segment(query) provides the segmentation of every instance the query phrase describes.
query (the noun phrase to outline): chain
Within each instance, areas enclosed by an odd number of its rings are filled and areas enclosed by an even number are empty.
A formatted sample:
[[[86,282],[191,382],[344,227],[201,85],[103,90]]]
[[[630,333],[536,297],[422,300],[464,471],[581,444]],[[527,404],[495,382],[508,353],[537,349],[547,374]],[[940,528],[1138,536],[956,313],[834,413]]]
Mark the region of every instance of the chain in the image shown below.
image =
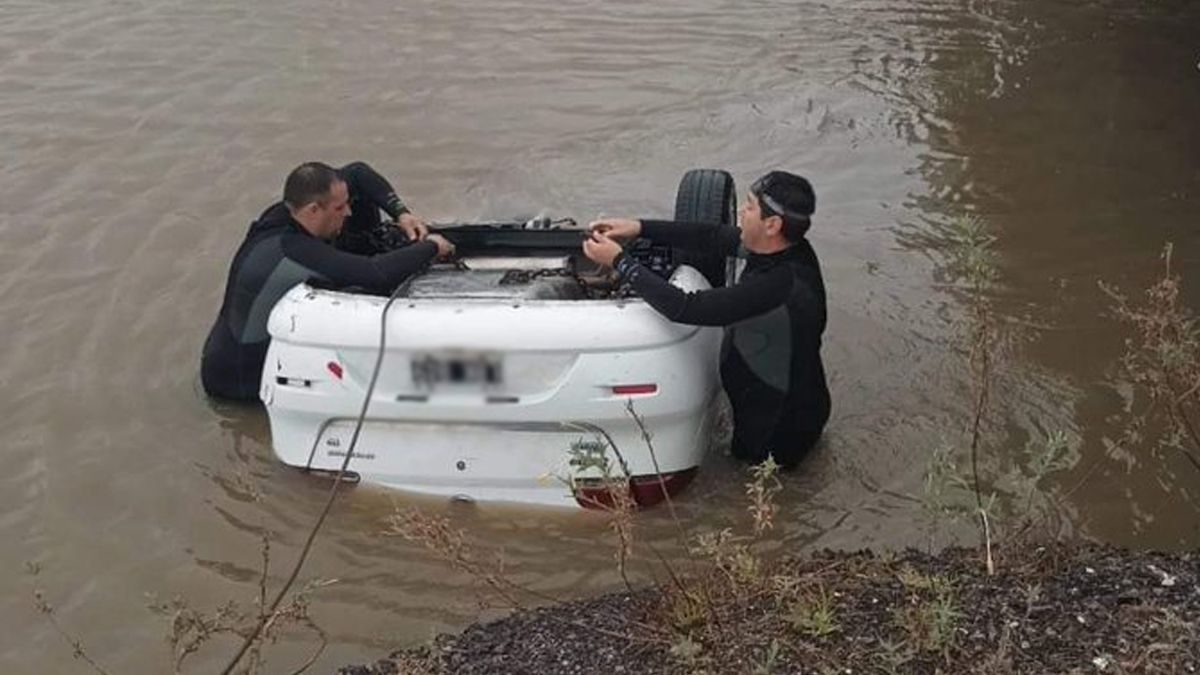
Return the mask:
[[[582,278],[573,271],[567,268],[545,268],[547,269],[529,270],[513,269],[507,271],[498,283],[502,286],[509,285],[527,284],[541,278],[570,278],[574,280],[581,290],[585,299],[593,299],[591,288],[586,284]]]

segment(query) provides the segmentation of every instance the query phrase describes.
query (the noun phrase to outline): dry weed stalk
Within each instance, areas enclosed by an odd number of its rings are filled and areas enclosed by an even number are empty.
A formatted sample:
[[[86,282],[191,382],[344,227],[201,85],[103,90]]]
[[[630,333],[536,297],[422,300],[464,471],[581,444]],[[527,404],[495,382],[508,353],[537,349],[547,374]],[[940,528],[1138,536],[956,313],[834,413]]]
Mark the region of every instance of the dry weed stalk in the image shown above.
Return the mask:
[[[610,483],[607,488],[610,495],[611,503],[606,509],[610,515],[610,527],[615,535],[616,543],[616,550],[614,554],[619,573],[627,589],[632,593],[633,589],[627,574],[627,564],[633,554],[634,540],[634,521],[633,514],[636,507],[636,503],[626,480],[623,485]]]
[[[693,552],[705,558],[710,562],[712,570],[718,573],[718,578],[723,578],[730,589],[741,590],[762,578],[760,561],[744,542],[744,538],[737,535],[729,527],[718,531],[702,533],[697,537]]]
[[[665,482],[652,441],[653,436],[645,425],[644,418],[635,410],[633,399],[626,399],[626,410],[635,422],[651,459],[659,483],[659,487],[666,503],[680,542],[686,542],[686,536],[682,523],[679,518],[672,499]]]
[[[763,463],[749,468],[751,479],[744,485],[748,503],[747,509],[752,519],[753,535],[741,537],[730,528],[701,533],[694,538],[688,552],[698,569],[685,577],[673,577],[676,585],[667,589],[660,589],[659,614],[680,640],[671,652],[686,665],[703,649],[698,641],[708,630],[721,628],[723,617],[763,594],[774,597],[778,605],[799,590],[799,579],[770,574],[768,566],[751,548],[751,544],[772,526],[778,509],[774,499],[782,487],[777,478],[778,465],[770,459]]]
[[[634,590],[627,574],[628,564],[634,553],[634,513],[638,506],[631,491],[629,481],[618,477],[605,476],[595,485],[591,486],[593,490],[597,489],[601,496],[597,497],[586,495],[576,489],[576,498],[593,508],[605,512],[609,517],[609,527],[614,535],[615,546],[614,557],[618,571],[627,590],[632,593]]]
[[[771,456],[764,461],[750,468],[751,480],[745,484],[745,492],[750,502],[748,509],[752,517],[754,536],[759,537],[767,530],[773,528],[773,521],[779,509],[774,499],[777,493],[783,488],[777,477],[779,466]]]
[[[226,672],[256,673],[264,671],[266,661],[263,652],[266,645],[275,643],[283,632],[290,627],[296,627],[316,635],[318,644],[306,660],[291,672],[298,674],[307,671],[326,649],[328,642],[327,634],[309,615],[309,595],[318,589],[336,583],[336,580],[311,580],[284,602],[285,592],[291,588],[295,579],[289,580],[273,603],[268,602],[268,584],[271,562],[271,535],[265,524],[260,523],[260,567],[257,592],[252,609],[245,609],[236,601],[230,600],[209,613],[195,609],[185,598],[177,597],[169,602],[152,604],[149,609],[170,619],[167,640],[171,648],[174,672],[179,673],[186,660],[214,637],[224,635],[240,638],[242,645],[235,660],[226,667]],[[230,483],[250,502],[257,504],[264,501],[264,496],[249,467],[247,456],[236,449],[239,462]]]
[[[637,413],[632,398],[626,400],[626,410],[635,422],[651,459],[658,480],[659,488],[668,508],[672,520],[678,545],[689,557],[692,575],[702,575],[700,562],[696,559],[693,549],[688,544],[688,538],[665,482],[652,441],[652,434],[648,429],[643,418]],[[681,575],[675,569],[649,542],[647,546],[653,551],[672,583],[672,588],[668,589],[658,584],[660,592],[672,607],[678,602],[700,608],[708,613],[708,618],[715,624],[719,625],[720,621],[715,611],[715,603],[708,585],[703,583],[699,584],[699,589],[690,589],[686,587]]]
[[[991,247],[995,240],[982,220],[967,215],[957,220],[952,227],[953,257],[952,267],[966,281],[970,314],[968,342],[969,348],[969,362],[973,375],[974,394],[970,432],[970,459],[973,489],[984,542],[987,572],[990,576],[995,573],[991,544],[990,528],[985,509],[979,469],[979,455],[982,442],[982,427],[989,404],[998,336],[997,322],[991,302],[992,287],[997,274],[995,255]]]
[[[634,592],[627,573],[627,565],[634,552],[634,521],[633,514],[637,507],[632,491],[630,471],[625,460],[609,437],[596,434],[594,440],[579,439],[568,448],[570,475],[560,478],[570,489],[575,499],[584,506],[605,512],[609,517],[609,525],[615,536],[616,548],[614,555],[619,573],[627,589]],[[610,449],[617,456],[620,463],[621,473],[614,474],[613,463],[609,455]]]
[[[753,537],[738,537],[729,529],[699,535],[692,546],[684,547],[700,568],[695,574],[682,575],[655,549],[648,545],[671,580],[671,586],[659,588],[661,617],[680,635],[689,635],[693,629],[720,625],[720,612],[772,586],[776,579],[767,574],[764,564],[747,544],[771,529],[778,510],[775,499],[782,487],[777,477],[778,465],[770,460],[750,469],[751,479],[745,485],[753,527]],[[559,477],[582,504],[602,510],[610,516],[610,526],[615,536],[615,563],[628,591],[635,592],[626,572],[634,553],[634,514],[638,506],[632,491],[628,464],[607,435],[585,424],[573,422],[564,426],[592,432],[593,440],[576,440],[568,450],[571,475]],[[393,512],[386,534],[405,538],[426,548],[457,570],[476,579],[516,610],[524,607],[520,597],[527,594],[552,603],[557,600],[516,584],[506,577],[501,561],[485,561],[474,552],[463,531],[453,528],[447,518],[433,516],[411,508]],[[681,539],[685,535],[661,476],[650,433],[630,402],[626,408],[637,424],[660,479],[660,485]],[[664,643],[658,627],[648,626],[652,635],[640,637],[608,631],[575,620],[563,623],[634,642]],[[618,458],[620,473],[616,471],[610,452]]]
[[[170,619],[167,640],[172,652],[173,673],[180,673],[185,661],[213,638],[223,635],[247,638],[264,615],[264,606],[259,601],[251,611],[244,610],[236,601],[228,601],[209,613],[199,611],[182,598],[176,597],[169,602],[153,604],[150,609]],[[319,588],[334,583],[334,581],[312,581],[270,615],[254,643],[246,652],[246,660],[239,672],[250,673],[261,672],[265,666],[263,646],[275,643],[286,628],[294,626],[310,631],[320,642],[303,664],[290,672],[297,674],[307,671],[324,651],[328,643],[327,634],[309,615],[309,595]]]
[[[1164,418],[1172,436],[1162,440],[1179,452],[1196,469],[1200,472],[1200,325],[1194,313],[1180,302],[1180,277],[1171,271],[1173,244],[1167,243],[1163,252],[1164,270],[1162,278],[1146,289],[1142,303],[1135,303],[1111,286],[1101,283],[1101,289],[1112,299],[1114,312],[1119,319],[1134,329],[1135,337],[1126,340],[1126,351],[1122,358],[1122,367],[1136,385],[1150,398],[1146,409],[1136,416],[1127,435],[1127,441],[1137,440],[1140,430],[1154,417]]]
[[[954,278],[961,281],[968,308],[965,341],[971,373],[972,403],[969,427],[970,488],[974,496],[975,510],[986,555],[986,565],[989,575],[994,573],[990,527],[980,471],[980,456],[983,444],[983,429],[990,403],[999,336],[998,322],[991,301],[992,288],[997,274],[996,258],[992,246],[995,240],[981,219],[968,215],[954,219],[946,228],[947,272]],[[928,475],[925,488],[931,487]],[[994,501],[995,494],[989,496],[988,501]]]
[[[773,581],[765,572],[765,565],[752,551],[745,537],[738,537],[730,528],[699,534],[690,544],[664,485],[649,433],[643,421],[633,408],[632,402],[627,402],[627,410],[637,423],[652,459],[679,538],[693,565],[691,573],[685,576],[677,574],[669,562],[659,558],[674,584],[669,588],[660,588],[663,614],[674,629],[688,635],[693,628],[708,622],[713,626],[720,626],[723,604],[736,602]],[[751,478],[745,485],[745,493],[749,502],[747,510],[751,515],[753,526],[752,542],[772,527],[778,509],[775,498],[782,488],[777,476],[779,467],[771,457],[764,462],[749,468]]]
[[[46,619],[55,632],[71,647],[73,657],[86,663],[91,670],[102,675],[109,675],[107,671],[88,654],[81,640],[66,630],[57,619],[54,608],[46,601],[43,591],[39,589],[34,589],[34,600],[36,608]],[[35,575],[37,567],[33,567]]]
[[[186,661],[215,637],[223,635],[241,638],[249,645],[244,652],[246,659],[238,673],[257,673],[263,670],[265,662],[262,651],[266,643],[274,643],[287,627],[296,626],[316,634],[319,644],[310,656],[293,673],[302,673],[312,666],[327,647],[327,634],[309,615],[309,595],[318,588],[337,582],[317,580],[310,582],[286,603],[281,603],[272,611],[267,606],[267,580],[269,575],[271,544],[269,531],[260,525],[261,547],[261,567],[258,592],[252,610],[244,610],[236,601],[230,600],[209,613],[198,610],[180,596],[168,602],[150,604],[149,610],[169,618],[166,640],[170,646],[172,673],[180,673]],[[68,633],[60,624],[41,590],[34,590],[35,606],[45,616],[52,627],[72,648],[75,658],[82,660],[98,673],[107,672],[87,654],[80,640]],[[239,451],[238,456],[241,463],[235,470],[231,483],[252,503],[262,502],[262,494],[244,462],[245,458]],[[36,575],[40,571],[37,565],[30,564],[31,573]]]
[[[932,545],[938,519],[970,514],[978,526],[987,574],[995,575],[996,565],[993,544],[998,532],[1012,533],[1007,529],[996,526],[1001,523],[997,509],[1005,480],[1015,475],[1018,483],[1010,495],[1013,509],[1023,503],[1022,524],[1018,534],[1034,524],[1033,499],[1040,492],[1039,484],[1047,475],[1073,467],[1079,457],[1063,432],[1048,432],[1045,443],[1035,445],[1028,464],[1007,476],[994,471],[989,485],[985,483],[986,438],[985,430],[995,398],[996,375],[1002,340],[1002,317],[998,316],[993,305],[994,288],[998,274],[997,258],[993,248],[996,238],[989,233],[985,222],[975,216],[962,216],[944,226],[942,240],[947,260],[945,269],[964,298],[966,314],[959,340],[966,354],[971,395],[964,454],[970,466],[960,473],[955,443],[944,443],[935,447],[926,468],[922,503],[930,517],[930,540]],[[967,509],[960,492],[969,492],[974,505]],[[1056,501],[1046,492],[1048,512]]]
[[[520,596],[525,595],[543,602],[558,603],[560,599],[522,586],[508,578],[502,558],[498,556],[491,560],[484,560],[477,556],[462,530],[453,528],[448,519],[426,514],[415,508],[397,509],[389,518],[389,526],[384,535],[399,536],[407,540],[421,545],[447,562],[455,569],[468,575],[489,588],[506,603],[508,609],[525,609],[526,605],[521,602]],[[557,619],[551,616],[550,620],[630,642],[661,643],[657,636],[635,636],[616,632],[593,626],[581,621]]]
[[[1136,658],[1123,660],[1122,665],[1127,672],[1150,673],[1182,673],[1181,662],[1200,653],[1200,633],[1195,624],[1181,617],[1175,610],[1146,606],[1145,610],[1155,616],[1150,621],[1152,628],[1152,640],[1143,648]]]
[[[316,537],[328,515],[336,498],[346,468],[345,464],[334,479],[325,506],[309,533],[298,557],[288,577],[267,606],[260,603],[260,610],[254,620],[252,628],[243,635],[243,642],[230,661],[221,672],[224,675],[232,674],[247,653],[258,654],[267,638],[270,627],[277,624],[278,620],[288,612],[289,605],[284,606],[284,599],[296,581],[315,541]],[[260,599],[265,600],[266,596],[265,585],[260,587]],[[350,449],[347,453],[347,459],[351,456],[356,438],[352,438]],[[324,643],[319,649],[324,650]]]
[[[390,536],[398,536],[422,546],[450,564],[453,569],[468,575],[488,588],[510,608],[516,609],[525,607],[519,595],[530,594],[544,600],[556,600],[525,588],[507,578],[502,557],[498,556],[492,560],[481,560],[461,529],[455,529],[447,518],[427,514],[416,508],[397,509],[388,517],[388,527],[384,534]]]
[[[194,609],[181,598],[177,597],[170,602],[151,606],[152,610],[170,618],[167,641],[171,648],[173,672],[180,673],[184,662],[212,638],[223,633],[236,634],[236,626],[240,620],[240,613],[235,604],[231,601],[219,607],[210,615]]]

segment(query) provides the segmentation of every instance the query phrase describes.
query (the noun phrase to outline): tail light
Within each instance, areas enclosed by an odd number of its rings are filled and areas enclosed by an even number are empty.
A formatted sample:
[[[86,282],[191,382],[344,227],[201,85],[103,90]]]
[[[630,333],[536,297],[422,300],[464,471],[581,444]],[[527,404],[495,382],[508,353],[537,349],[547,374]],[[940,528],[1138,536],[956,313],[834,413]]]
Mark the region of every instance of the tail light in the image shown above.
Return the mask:
[[[623,484],[639,507],[650,507],[659,503],[669,496],[675,496],[692,481],[697,471],[697,466],[680,471],[657,474],[650,474],[631,477],[628,482]],[[605,509],[613,507],[613,495],[602,479],[583,479],[576,482],[575,497],[578,504],[584,508]]]
[[[650,383],[646,384],[639,384],[617,385],[612,387],[613,395],[622,396],[648,395],[657,393],[657,384]]]

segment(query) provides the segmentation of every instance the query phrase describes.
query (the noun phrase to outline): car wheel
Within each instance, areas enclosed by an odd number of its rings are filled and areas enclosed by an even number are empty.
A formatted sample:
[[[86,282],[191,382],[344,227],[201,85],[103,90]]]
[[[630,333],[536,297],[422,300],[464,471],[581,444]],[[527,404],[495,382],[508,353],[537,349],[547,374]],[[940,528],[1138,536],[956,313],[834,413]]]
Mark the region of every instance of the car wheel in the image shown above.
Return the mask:
[[[675,221],[729,225],[736,225],[737,197],[734,180],[727,171],[712,169],[694,169],[686,172],[680,182],[677,192],[674,217]],[[705,276],[713,287],[724,286],[727,278],[727,260],[725,256],[713,253],[679,250],[674,253],[676,262],[693,266]]]

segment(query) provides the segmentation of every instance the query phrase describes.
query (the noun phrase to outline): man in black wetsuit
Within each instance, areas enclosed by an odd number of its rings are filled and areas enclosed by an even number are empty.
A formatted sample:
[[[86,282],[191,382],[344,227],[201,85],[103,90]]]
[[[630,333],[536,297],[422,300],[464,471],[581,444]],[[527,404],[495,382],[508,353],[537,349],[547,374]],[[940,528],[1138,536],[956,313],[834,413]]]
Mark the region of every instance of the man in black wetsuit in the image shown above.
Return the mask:
[[[615,268],[646,302],[673,322],[726,327],[722,346],[721,378],[732,407],[734,419],[733,455],[756,464],[770,456],[784,468],[793,468],[818,439],[830,414],[830,399],[819,351],[826,322],[825,290],[817,256],[805,237],[815,205],[815,194],[806,178],[774,170],[754,183],[739,212],[739,226],[605,218],[590,224],[591,238],[583,244],[585,254],[595,262]],[[637,263],[615,240],[640,236],[669,245],[735,255],[741,246],[746,251],[747,265],[735,286],[686,293]]]
[[[232,261],[222,307],[204,345],[200,374],[206,393],[225,398],[247,400],[256,399],[269,339],[267,324],[269,313],[281,296],[298,283],[314,278],[342,286],[357,286],[388,292],[435,257],[449,255],[454,247],[440,235],[430,234],[422,221],[411,214],[386,180],[361,161],[340,170],[312,161],[295,168],[285,180],[283,200],[271,206],[254,221]],[[379,208],[383,208],[414,243],[397,250],[370,255],[369,231],[380,224]]]

